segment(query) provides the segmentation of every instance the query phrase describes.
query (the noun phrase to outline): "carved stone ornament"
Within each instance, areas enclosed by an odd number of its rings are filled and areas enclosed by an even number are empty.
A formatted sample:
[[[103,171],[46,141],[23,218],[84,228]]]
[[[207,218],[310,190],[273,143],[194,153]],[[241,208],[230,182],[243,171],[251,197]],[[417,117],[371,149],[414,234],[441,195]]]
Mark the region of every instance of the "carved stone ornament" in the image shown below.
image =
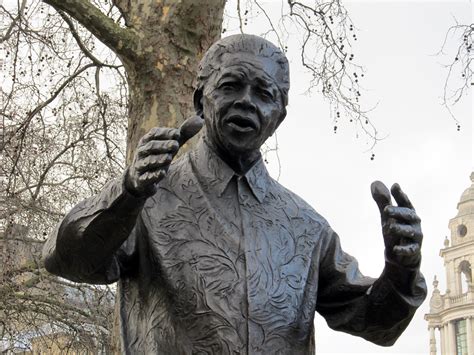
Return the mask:
[[[438,281],[435,275],[433,283],[434,288],[430,301],[430,313],[436,313],[440,312],[443,308],[443,299],[438,288]]]

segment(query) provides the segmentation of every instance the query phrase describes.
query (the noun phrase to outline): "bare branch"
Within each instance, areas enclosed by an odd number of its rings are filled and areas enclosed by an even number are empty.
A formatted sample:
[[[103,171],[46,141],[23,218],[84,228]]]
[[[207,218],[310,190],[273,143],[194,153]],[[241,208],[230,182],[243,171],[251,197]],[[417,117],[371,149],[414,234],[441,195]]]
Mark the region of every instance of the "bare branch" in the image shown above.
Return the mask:
[[[67,85],[75,79],[75,78],[88,69],[95,66],[95,63],[90,63],[77,70],[74,74],[67,78],[51,96],[36,107],[30,112],[24,122],[20,125],[16,131],[17,132],[26,128],[36,114],[37,114],[55,99]]]
[[[275,34],[278,40],[278,44],[283,50],[285,46],[284,45],[278,32],[275,28],[273,22],[268,14],[261,4],[256,0],[254,0],[257,6],[262,12],[267,20],[272,32]]]
[[[59,11],[62,11],[68,14],[91,32],[95,36],[112,50],[123,57],[133,61],[137,56],[137,50],[139,43],[139,38],[129,29],[122,28],[110,18],[104,14],[88,0],[42,0],[46,3],[50,5]]]
[[[17,16],[15,17],[11,16],[11,14],[2,6],[0,6],[1,9],[7,13],[11,17],[12,21],[10,25],[7,29],[4,35],[0,36],[0,43],[1,43],[8,40],[12,34],[13,30],[16,25],[17,21],[20,21],[21,19],[22,14],[25,8],[27,1],[28,0],[22,0],[22,2],[18,10]]]
[[[128,26],[130,25],[129,20],[129,16],[128,16],[130,8],[130,1],[128,0],[112,0],[113,5],[119,10],[121,15],[125,21],[125,25]]]
[[[244,32],[243,27],[243,22],[241,10],[241,0],[237,0],[237,14],[239,21],[239,27],[240,31],[243,35]]]
[[[467,25],[459,24],[455,18],[456,24],[450,27],[446,33],[443,43],[440,50],[437,55],[447,54],[451,56],[450,64],[446,65],[447,73],[443,89],[442,104],[455,122],[458,132],[461,128],[460,122],[454,113],[452,109],[470,90],[474,84],[474,67],[473,63],[474,55],[474,23]],[[456,53],[445,53],[447,47],[450,43],[451,36],[456,42]]]
[[[82,52],[96,65],[98,66],[102,66],[104,64],[92,54],[84,44],[81,39],[73,23],[69,17],[62,11],[58,11],[58,12],[61,17],[66,23],[70,29],[73,36]]]

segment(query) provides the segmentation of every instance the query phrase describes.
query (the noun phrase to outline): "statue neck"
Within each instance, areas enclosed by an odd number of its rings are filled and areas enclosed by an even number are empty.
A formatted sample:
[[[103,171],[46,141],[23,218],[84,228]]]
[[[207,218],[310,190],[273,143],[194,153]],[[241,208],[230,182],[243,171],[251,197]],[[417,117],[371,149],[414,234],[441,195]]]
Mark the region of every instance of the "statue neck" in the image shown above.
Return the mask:
[[[207,144],[229,167],[233,169],[235,173],[242,176],[246,174],[250,169],[261,157],[260,150],[257,150],[249,152],[230,152],[216,144],[210,139],[205,139]]]

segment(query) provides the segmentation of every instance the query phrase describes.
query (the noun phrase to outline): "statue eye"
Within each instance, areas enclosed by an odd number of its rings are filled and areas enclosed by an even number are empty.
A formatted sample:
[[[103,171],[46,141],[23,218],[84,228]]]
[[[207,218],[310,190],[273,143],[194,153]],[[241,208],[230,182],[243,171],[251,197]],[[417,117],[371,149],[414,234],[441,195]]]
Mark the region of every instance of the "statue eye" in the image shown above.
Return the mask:
[[[271,101],[274,100],[273,94],[268,90],[264,89],[260,89],[259,91],[259,95],[265,100]]]
[[[233,91],[238,90],[239,86],[239,83],[230,81],[226,82],[225,82],[220,85],[219,88],[225,91]]]

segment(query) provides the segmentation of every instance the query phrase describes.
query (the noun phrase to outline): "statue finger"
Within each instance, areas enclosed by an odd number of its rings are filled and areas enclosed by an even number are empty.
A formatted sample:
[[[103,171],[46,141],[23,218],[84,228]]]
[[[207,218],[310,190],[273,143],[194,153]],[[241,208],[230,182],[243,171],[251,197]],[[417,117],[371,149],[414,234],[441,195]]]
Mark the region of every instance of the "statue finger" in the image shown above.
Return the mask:
[[[148,171],[142,174],[139,178],[140,183],[144,185],[148,185],[159,182],[165,176],[166,172],[164,169],[158,169],[160,170]]]
[[[407,195],[403,192],[398,183],[394,183],[391,188],[391,192],[399,207],[404,207],[409,208],[414,210],[414,208],[412,204]]]
[[[140,145],[142,145],[150,141],[155,140],[178,140],[180,136],[180,134],[179,130],[175,128],[159,127],[154,127],[147,133],[142,137],[140,141]]]
[[[416,243],[412,243],[401,245],[395,245],[393,248],[393,252],[395,255],[406,256],[412,256],[420,253],[421,247],[420,249],[420,244],[415,242]]]
[[[155,154],[171,153],[175,153],[179,150],[179,145],[178,141],[174,140],[166,140],[160,141],[156,140],[152,140],[141,146],[137,149],[137,153],[139,157],[144,157]]]
[[[419,217],[413,209],[405,207],[390,206],[386,206],[383,212],[385,216],[385,218],[393,218],[400,221],[410,223],[420,223],[421,221]]]
[[[423,236],[420,228],[412,225],[406,224],[396,223],[392,223],[387,227],[390,238],[397,238],[401,240],[405,240],[413,241],[421,243]],[[397,242],[393,244],[398,244]]]
[[[154,170],[161,167],[166,166],[170,164],[174,156],[174,155],[169,153],[167,154],[151,155],[137,161],[136,165],[136,169],[139,173],[143,173],[147,171]]]

